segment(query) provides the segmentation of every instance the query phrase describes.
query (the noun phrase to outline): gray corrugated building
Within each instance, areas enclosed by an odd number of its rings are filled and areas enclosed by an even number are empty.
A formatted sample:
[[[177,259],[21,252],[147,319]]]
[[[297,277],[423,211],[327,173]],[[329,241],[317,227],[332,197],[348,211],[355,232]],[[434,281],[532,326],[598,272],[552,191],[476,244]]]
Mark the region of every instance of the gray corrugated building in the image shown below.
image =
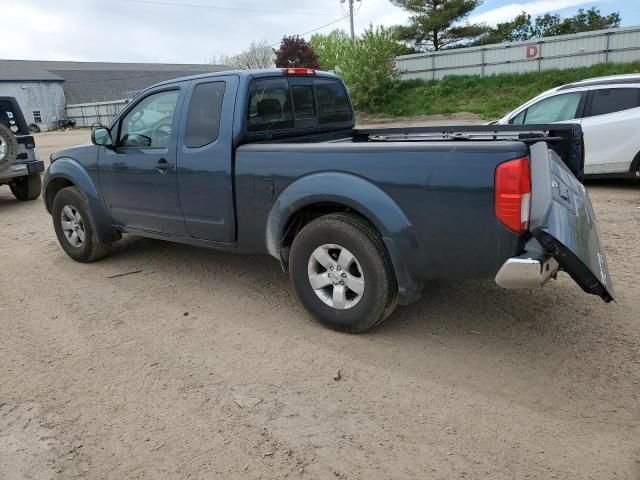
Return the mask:
[[[109,101],[130,98],[139,91],[154,83],[184,76],[228,69],[220,65],[132,63],[76,62],[14,60],[0,60],[0,96],[13,96],[17,98],[28,123],[41,123],[51,128],[56,120],[65,118],[65,105]]]

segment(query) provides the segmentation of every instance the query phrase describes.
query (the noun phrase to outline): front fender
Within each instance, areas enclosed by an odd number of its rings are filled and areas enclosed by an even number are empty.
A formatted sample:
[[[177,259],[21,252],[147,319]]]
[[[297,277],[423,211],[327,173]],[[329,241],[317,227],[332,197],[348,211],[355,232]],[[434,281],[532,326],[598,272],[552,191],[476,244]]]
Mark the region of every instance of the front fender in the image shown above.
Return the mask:
[[[89,206],[89,214],[96,229],[96,235],[100,243],[111,243],[120,238],[120,234],[115,230],[105,209],[94,181],[84,167],[73,158],[63,157],[55,160],[48,168],[43,177],[43,195],[47,210],[51,213],[54,195],[62,185],[66,186],[70,183],[77,187],[86,199]]]
[[[394,200],[385,192],[374,184],[356,175],[337,172],[321,172],[302,177],[286,187],[276,200],[268,218],[266,243],[270,254],[281,259],[281,244],[287,225],[294,214],[308,206],[329,203],[345,206],[361,214],[371,222],[381,235],[392,262],[399,288],[399,303],[404,304],[409,303],[419,296],[419,283],[415,281],[411,268],[411,258],[416,258],[419,247],[416,234],[408,218]]]

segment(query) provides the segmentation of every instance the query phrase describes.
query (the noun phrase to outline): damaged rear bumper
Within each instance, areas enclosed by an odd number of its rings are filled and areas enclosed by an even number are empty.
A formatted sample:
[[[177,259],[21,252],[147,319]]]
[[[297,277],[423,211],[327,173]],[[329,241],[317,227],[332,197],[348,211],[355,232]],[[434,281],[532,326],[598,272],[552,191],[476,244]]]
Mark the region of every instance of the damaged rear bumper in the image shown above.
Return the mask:
[[[495,277],[496,284],[507,289],[527,289],[540,287],[557,274],[559,267],[558,262],[553,258],[536,258],[525,254],[521,256],[509,258],[502,266]]]

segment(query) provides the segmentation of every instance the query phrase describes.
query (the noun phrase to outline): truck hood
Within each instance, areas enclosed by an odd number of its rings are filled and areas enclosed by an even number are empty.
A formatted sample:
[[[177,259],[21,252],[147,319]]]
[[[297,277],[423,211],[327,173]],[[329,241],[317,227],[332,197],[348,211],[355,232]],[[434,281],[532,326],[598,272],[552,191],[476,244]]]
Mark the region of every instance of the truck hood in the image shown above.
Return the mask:
[[[53,162],[61,158],[72,158],[80,161],[83,159],[95,158],[98,152],[99,147],[93,144],[90,143],[71,147],[56,151],[50,156],[50,161]]]

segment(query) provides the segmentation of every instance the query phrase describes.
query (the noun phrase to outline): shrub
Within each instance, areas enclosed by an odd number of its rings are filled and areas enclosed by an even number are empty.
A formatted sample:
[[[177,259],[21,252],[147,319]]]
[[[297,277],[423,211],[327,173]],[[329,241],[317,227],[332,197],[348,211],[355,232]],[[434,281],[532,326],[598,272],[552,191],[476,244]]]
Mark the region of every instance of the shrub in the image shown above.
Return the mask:
[[[395,67],[394,58],[402,51],[402,47],[396,40],[395,30],[380,26],[375,28],[371,26],[359,37],[353,42],[344,32],[336,31],[328,35],[314,35],[311,40],[311,44],[319,58],[321,67],[327,70],[334,70],[342,77],[350,90],[354,105],[358,110],[375,112],[380,110],[394,95],[398,85],[399,75]]]

